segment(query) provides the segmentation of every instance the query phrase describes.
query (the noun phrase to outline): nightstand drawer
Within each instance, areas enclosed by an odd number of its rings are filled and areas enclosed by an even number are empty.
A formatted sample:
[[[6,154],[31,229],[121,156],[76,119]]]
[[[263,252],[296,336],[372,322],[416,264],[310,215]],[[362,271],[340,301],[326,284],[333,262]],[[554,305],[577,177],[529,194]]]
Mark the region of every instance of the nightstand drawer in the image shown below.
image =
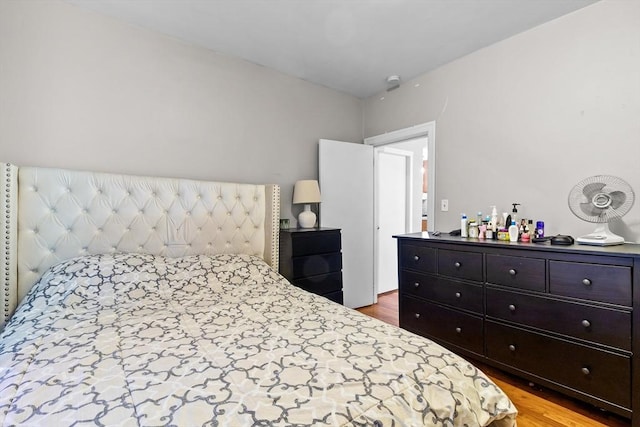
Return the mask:
[[[518,293],[488,288],[486,292],[487,304],[487,316],[549,331],[626,350],[631,351],[631,313],[619,310],[611,309],[540,297],[525,295]]]
[[[597,397],[627,408],[631,406],[631,362],[629,357],[599,350],[585,345],[578,344],[515,328],[487,321],[486,325],[487,347],[487,357],[544,378],[551,378],[556,383]]]
[[[292,258],[292,279],[295,280],[302,277],[320,275],[340,271],[342,267],[342,256],[340,252],[336,253],[305,256]]]
[[[328,294],[323,294],[322,296],[330,300],[340,304],[343,304],[343,294],[342,290],[337,292],[333,292]]]
[[[338,271],[332,273],[319,275],[309,276],[292,280],[291,283],[301,288],[310,292],[322,295],[338,291],[342,291],[342,271]]]
[[[400,246],[400,263],[403,267],[423,272],[432,273],[436,273],[437,269],[437,264],[436,251],[435,249],[418,246],[404,244]]]
[[[405,270],[401,271],[400,293],[427,299],[436,302],[452,306],[456,308],[468,310],[482,314],[483,308],[483,291],[481,286],[465,283],[458,281],[437,276],[422,274]]]
[[[444,275],[452,277],[471,280],[481,282],[483,279],[482,273],[483,261],[481,253],[449,250],[439,250],[438,255],[438,273]]]
[[[546,272],[545,259],[539,259],[500,255],[487,254],[486,259],[486,268],[487,282],[496,284],[524,289],[529,289],[544,292],[545,290]]]
[[[605,302],[627,306],[632,306],[632,289],[631,268],[626,266],[603,265],[551,260],[549,264],[549,278],[550,292],[554,294]]]
[[[292,237],[291,244],[293,257],[310,255],[337,252],[341,252],[341,234],[339,230],[330,230],[328,231],[320,231],[296,233]]]
[[[483,354],[483,322],[482,318],[408,297],[402,297],[400,302],[402,307],[400,318],[400,326],[412,332],[439,340],[444,341],[478,354]]]

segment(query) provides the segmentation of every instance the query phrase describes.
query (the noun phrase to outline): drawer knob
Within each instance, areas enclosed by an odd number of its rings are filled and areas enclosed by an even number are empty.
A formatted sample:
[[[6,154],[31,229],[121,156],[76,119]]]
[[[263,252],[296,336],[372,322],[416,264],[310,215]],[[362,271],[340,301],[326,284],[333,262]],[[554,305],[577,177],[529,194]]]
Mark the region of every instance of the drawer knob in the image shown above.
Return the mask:
[[[420,284],[419,282],[415,282],[414,285],[415,288],[417,288],[421,285]]]
[[[518,272],[514,269],[510,269],[509,272],[509,273],[511,276],[515,276],[517,273]]]
[[[588,328],[591,326],[591,323],[587,320],[586,319],[581,322],[581,323],[583,327]]]
[[[455,268],[460,268],[462,264],[459,262],[455,262],[454,264]]]
[[[419,261],[420,257],[418,255],[414,255],[413,259],[415,260],[413,261],[417,261],[415,262]]]
[[[508,346],[509,350],[513,352],[517,349],[516,348],[515,345],[512,344]]]
[[[456,292],[455,295],[456,298],[461,298],[461,294],[460,292]]]
[[[582,281],[582,283],[586,286],[590,286],[592,283],[590,279],[586,278],[585,277]]]
[[[415,313],[415,317],[416,319],[420,318],[420,313]]]
[[[587,367],[583,367],[582,369],[581,367],[581,372],[585,375],[590,375],[590,369]]]
[[[515,312],[516,308],[516,306],[512,304],[511,303],[508,307],[511,312]]]
[[[455,329],[456,333],[460,334],[461,333],[461,329],[460,327],[456,327]]]

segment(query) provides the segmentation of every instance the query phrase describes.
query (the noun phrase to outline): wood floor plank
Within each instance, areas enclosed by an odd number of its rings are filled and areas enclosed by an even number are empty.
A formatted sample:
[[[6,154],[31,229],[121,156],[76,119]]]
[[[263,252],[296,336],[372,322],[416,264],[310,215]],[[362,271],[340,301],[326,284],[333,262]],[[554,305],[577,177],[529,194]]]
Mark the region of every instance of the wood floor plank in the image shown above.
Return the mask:
[[[623,427],[632,425],[629,420],[568,397],[556,392],[539,387],[531,387],[527,381],[475,361],[472,361],[492,379],[511,399],[518,410],[518,427]],[[378,296],[377,304],[357,309],[362,313],[394,325],[398,326],[398,295],[396,290]]]

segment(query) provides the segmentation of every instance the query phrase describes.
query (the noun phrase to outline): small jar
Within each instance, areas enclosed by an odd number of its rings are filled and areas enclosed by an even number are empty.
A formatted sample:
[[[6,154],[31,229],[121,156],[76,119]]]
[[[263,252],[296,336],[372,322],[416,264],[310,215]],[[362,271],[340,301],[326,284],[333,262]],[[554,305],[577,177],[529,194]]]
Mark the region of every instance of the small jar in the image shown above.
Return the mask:
[[[478,238],[479,236],[479,232],[478,225],[475,223],[470,223],[469,226],[469,230],[468,237],[471,238]]]

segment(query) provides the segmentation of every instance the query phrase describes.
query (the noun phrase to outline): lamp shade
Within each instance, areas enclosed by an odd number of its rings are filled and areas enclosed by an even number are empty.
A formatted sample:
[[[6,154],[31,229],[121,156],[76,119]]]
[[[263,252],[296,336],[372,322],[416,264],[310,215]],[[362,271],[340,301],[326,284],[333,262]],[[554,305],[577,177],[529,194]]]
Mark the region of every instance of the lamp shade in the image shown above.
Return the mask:
[[[295,183],[293,197],[293,204],[302,204],[317,203],[321,202],[321,197],[320,192],[319,185],[317,180],[300,180]]]

